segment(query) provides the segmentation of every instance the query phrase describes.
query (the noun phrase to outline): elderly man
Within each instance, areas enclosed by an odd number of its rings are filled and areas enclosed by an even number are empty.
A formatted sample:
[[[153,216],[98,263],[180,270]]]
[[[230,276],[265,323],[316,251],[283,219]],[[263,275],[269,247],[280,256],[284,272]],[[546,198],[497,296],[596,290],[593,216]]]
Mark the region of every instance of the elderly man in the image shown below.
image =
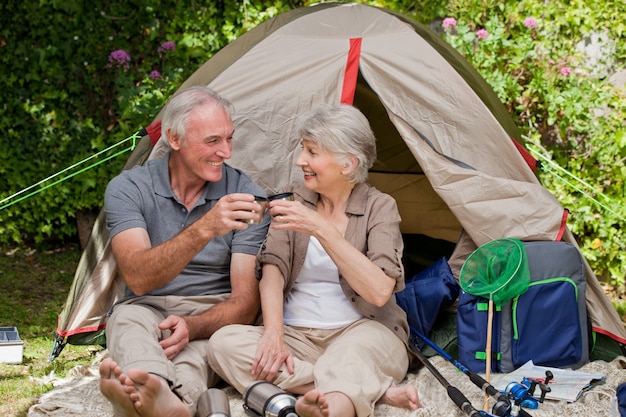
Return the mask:
[[[258,286],[254,273],[255,257],[267,232],[269,217],[254,200],[255,195],[264,195],[264,191],[244,173],[224,163],[231,155],[234,130],[230,103],[206,87],[191,87],[174,96],[165,107],[162,119],[162,137],[167,139],[171,149],[164,157],[123,172],[110,182],[105,193],[105,209],[114,257],[127,288],[125,298],[114,306],[107,322],[107,345],[110,355],[100,366],[101,390],[112,404],[116,416],[190,417],[196,414],[197,400],[206,389],[219,380],[206,363],[208,338],[222,326],[235,323],[251,323],[256,319],[260,306]]]

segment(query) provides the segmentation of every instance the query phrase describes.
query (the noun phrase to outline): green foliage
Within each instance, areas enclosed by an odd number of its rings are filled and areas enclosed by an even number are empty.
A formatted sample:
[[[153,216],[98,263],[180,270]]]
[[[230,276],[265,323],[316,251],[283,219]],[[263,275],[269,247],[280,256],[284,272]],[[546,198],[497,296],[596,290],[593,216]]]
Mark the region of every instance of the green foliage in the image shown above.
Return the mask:
[[[0,244],[39,245],[76,237],[75,217],[78,211],[97,211],[101,205],[105,186],[124,164],[124,156],[102,161],[120,149],[101,155],[89,164],[101,163],[59,184],[48,181],[29,188],[52,176],[57,182],[86,166],[82,161],[130,136],[151,122],[170,95],[204,62],[225,45],[261,22],[302,2],[264,1],[220,2],[208,1],[188,3],[169,0],[137,0],[129,2],[66,2],[53,0],[4,2],[0,6],[0,63],[3,69],[0,85],[2,93],[2,111],[0,120]],[[110,60],[114,51],[129,60]],[[76,170],[57,175],[70,166],[77,166]]]
[[[626,3],[594,0],[542,2],[530,1],[489,1],[451,0],[450,16],[458,22],[445,30],[445,39],[467,58],[491,85],[516,121],[531,148],[546,158],[545,171],[539,174],[542,181],[570,212],[569,227],[576,236],[586,257],[597,274],[613,285],[623,288],[626,271],[626,232],[623,228],[626,216],[624,207],[626,142],[624,135],[626,114],[626,96],[606,81],[606,74],[600,69],[621,66],[626,48],[623,35],[625,26],[622,17],[626,11]],[[591,66],[579,45],[601,35],[605,40],[605,61]]]

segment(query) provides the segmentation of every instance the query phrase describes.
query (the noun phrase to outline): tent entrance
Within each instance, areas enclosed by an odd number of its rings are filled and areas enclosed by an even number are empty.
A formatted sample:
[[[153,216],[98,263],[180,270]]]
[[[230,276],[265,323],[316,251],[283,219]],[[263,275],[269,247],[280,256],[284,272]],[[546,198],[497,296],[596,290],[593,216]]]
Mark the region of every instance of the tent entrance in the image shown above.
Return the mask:
[[[403,234],[414,235],[421,235],[455,244],[458,240],[462,226],[447,205],[434,190],[422,169],[404,140],[391,121],[387,112],[378,95],[369,85],[359,71],[354,100],[354,106],[360,109],[368,119],[377,139],[377,160],[369,172],[368,182],[383,192],[388,193],[396,199],[402,220],[401,227]]]
[[[369,171],[371,172],[413,174],[419,174],[424,175],[424,172],[412,154],[408,146],[391,121],[388,114],[377,93],[371,89],[367,82],[359,72],[354,100],[354,106],[361,110],[368,119],[377,140],[377,161]]]

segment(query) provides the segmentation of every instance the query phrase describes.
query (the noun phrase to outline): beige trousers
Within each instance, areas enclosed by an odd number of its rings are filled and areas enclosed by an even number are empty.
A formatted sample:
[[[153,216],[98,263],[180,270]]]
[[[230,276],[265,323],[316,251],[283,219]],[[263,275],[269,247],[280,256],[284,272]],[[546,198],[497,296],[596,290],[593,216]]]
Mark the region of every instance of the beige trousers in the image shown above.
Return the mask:
[[[364,417],[372,415],[375,403],[393,383],[398,383],[405,377],[409,363],[408,354],[404,343],[381,323],[367,319],[362,319],[342,329],[324,330],[292,327],[286,326],[284,332],[284,339],[294,358],[295,370],[294,374],[290,376],[284,364],[274,383],[285,391],[312,383],[321,393],[340,392],[348,396],[354,404],[358,417]],[[241,393],[254,381],[251,375],[251,368],[256,352],[257,344],[263,333],[263,326],[230,325],[221,329],[212,336],[209,342],[208,359],[211,368]]]
[[[169,315],[187,316],[202,313],[214,305],[230,298],[230,293],[211,296],[186,297],[172,296],[144,296],[132,299],[115,306],[111,315],[107,321],[106,336],[109,354],[125,372],[132,368],[138,368],[166,379],[174,391],[189,408],[192,416],[196,414],[197,400],[204,391],[218,382],[219,378],[208,366],[206,359],[209,347],[207,339],[191,341],[172,361],[168,360],[158,342],[169,336],[169,331],[161,331],[157,325]]]

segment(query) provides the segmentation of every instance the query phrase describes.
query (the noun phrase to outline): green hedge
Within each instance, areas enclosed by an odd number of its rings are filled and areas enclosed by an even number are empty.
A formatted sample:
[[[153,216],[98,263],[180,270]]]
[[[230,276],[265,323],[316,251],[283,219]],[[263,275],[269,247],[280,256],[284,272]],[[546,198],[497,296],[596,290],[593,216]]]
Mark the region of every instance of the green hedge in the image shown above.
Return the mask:
[[[53,180],[21,192],[51,175],[56,180],[66,177],[59,172],[121,141],[148,124],[160,109],[169,95],[194,71],[222,47],[262,21],[288,9],[289,3],[212,1],[187,3],[170,0],[121,2],[87,1],[26,1],[20,2],[3,2],[0,6],[0,50],[2,109],[0,113],[0,220],[0,245],[41,245],[76,238],[75,216],[82,211],[92,212],[100,209],[105,185],[123,167],[124,155],[102,162],[109,154],[104,154],[78,167],[101,162],[98,166],[42,191]],[[33,192],[33,197],[19,200]],[[17,198],[6,200],[17,193]]]

